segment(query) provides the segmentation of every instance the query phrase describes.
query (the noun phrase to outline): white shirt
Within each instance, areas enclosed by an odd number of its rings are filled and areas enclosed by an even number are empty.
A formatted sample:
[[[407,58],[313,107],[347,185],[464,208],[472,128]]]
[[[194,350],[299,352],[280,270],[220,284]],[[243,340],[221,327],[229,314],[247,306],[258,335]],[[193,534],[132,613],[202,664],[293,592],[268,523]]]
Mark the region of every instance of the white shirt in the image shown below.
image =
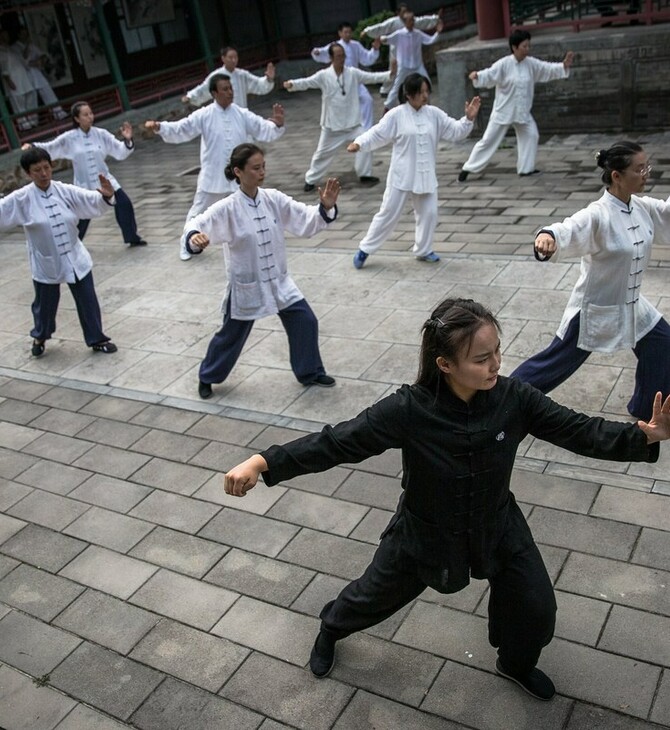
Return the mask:
[[[73,181],[75,185],[92,190],[97,190],[100,184],[98,176],[102,174],[109,179],[115,191],[121,187],[119,182],[111,173],[105,161],[106,156],[110,156],[117,160],[123,160],[133,153],[134,146],[129,147],[123,142],[119,140],[111,133],[103,128],[91,127],[87,133],[79,128],[72,129],[63,133],[50,142],[35,142],[35,146],[46,150],[53,159],[68,159],[72,161],[74,176]]]
[[[554,63],[546,62],[530,56],[519,62],[512,53],[495,62],[491,67],[478,72],[478,78],[472,82],[475,88],[487,88],[496,87],[494,106],[489,120],[499,124],[528,123],[531,117],[535,83],[541,83],[569,77],[569,69],[565,68],[562,62]]]
[[[341,39],[333,42],[340,45],[345,50],[345,66],[358,68],[360,66],[370,66],[374,64],[379,57],[379,50],[374,48],[366,49],[360,42],[353,40],[346,42]],[[311,54],[314,60],[320,63],[331,63],[331,59],[328,51],[331,44],[328,44],[320,48],[313,49]]]
[[[276,313],[304,298],[297,286],[288,273],[284,229],[298,237],[312,237],[329,223],[321,215],[320,206],[308,206],[291,198],[278,190],[259,188],[255,200],[248,197],[238,187],[235,193],[211,206],[208,210],[188,221],[184,229],[186,234],[195,231],[206,233],[213,244],[222,244],[228,281],[222,308],[225,312],[226,301],[230,296],[231,318],[242,320],[253,320]]]
[[[259,141],[268,142],[276,140],[284,134],[285,129],[233,103],[225,109],[216,102],[195,111],[186,117],[176,122],[160,122],[159,134],[166,143],[182,143],[201,136],[200,157],[201,168],[198,178],[198,189],[212,193],[230,193],[237,190],[237,184],[226,179],[224,169],[229,164],[232,151],[236,146],[245,142],[251,137]]]
[[[404,23],[400,17],[396,15],[378,23],[364,28],[364,32],[368,37],[375,38],[390,34],[399,29],[404,27]],[[428,30],[435,27],[439,19],[439,15],[429,15],[425,16],[415,17],[414,27],[423,30]]]
[[[204,81],[186,93],[190,103],[196,106],[201,106],[213,98],[209,89],[209,82],[214,75],[221,74],[227,75],[230,79],[233,90],[233,100],[236,105],[245,109],[248,105],[247,94],[265,95],[274,89],[274,80],[263,76],[258,76],[244,69],[237,68],[232,72],[227,71],[223,65],[208,74]]]
[[[78,237],[77,224],[80,219],[90,219],[101,215],[112,207],[99,193],[54,180],[45,192],[32,183],[27,185],[0,199],[0,219],[3,228],[23,226],[25,232],[33,280],[46,284],[75,283],[75,277],[80,280],[89,273],[92,267],[91,256]]]
[[[422,52],[422,46],[434,44],[439,37],[439,33],[429,35],[415,28],[411,31],[404,27],[383,38],[385,42],[395,47],[398,67],[404,69],[418,69],[423,65]]]
[[[292,87],[289,91],[301,91],[309,89],[321,89],[322,95],[321,117],[320,122],[322,128],[334,131],[341,131],[358,127],[361,123],[361,117],[358,93],[358,83],[381,83],[389,79],[389,72],[370,72],[346,66],[338,77],[331,64],[327,69],[321,70],[309,77],[292,80]]]
[[[649,262],[653,243],[670,243],[670,198],[666,201],[646,196],[632,196],[630,207],[605,190],[601,198],[562,222],[546,227],[555,235],[557,250],[550,261],[581,256],[580,277],[573,290],[556,335],[563,338],[571,318],[580,314],[579,348],[590,351],[610,352],[632,347],[657,324],[662,315],[640,292],[643,274]]]
[[[407,102],[388,112],[377,124],[354,140],[365,151],[372,151],[393,142],[393,150],[386,184],[397,189],[420,194],[433,193],[437,188],[437,178],[435,173],[437,148],[440,141],[459,141],[467,137],[473,129],[473,123],[464,116],[457,121],[435,106],[425,105],[416,110]]]

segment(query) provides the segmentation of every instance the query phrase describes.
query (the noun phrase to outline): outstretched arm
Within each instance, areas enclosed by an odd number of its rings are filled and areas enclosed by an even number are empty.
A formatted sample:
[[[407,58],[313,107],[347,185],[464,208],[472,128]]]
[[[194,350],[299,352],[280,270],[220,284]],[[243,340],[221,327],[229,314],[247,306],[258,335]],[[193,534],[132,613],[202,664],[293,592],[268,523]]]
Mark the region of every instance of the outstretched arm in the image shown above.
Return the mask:
[[[224,488],[226,493],[234,496],[243,497],[255,486],[261,473],[268,470],[268,465],[264,458],[259,454],[255,454],[247,460],[236,466],[225,474],[224,479]]]
[[[661,391],[657,393],[654,399],[652,413],[652,417],[649,422],[640,421],[636,422],[638,426],[646,435],[649,444],[670,439],[670,394],[663,403]]]

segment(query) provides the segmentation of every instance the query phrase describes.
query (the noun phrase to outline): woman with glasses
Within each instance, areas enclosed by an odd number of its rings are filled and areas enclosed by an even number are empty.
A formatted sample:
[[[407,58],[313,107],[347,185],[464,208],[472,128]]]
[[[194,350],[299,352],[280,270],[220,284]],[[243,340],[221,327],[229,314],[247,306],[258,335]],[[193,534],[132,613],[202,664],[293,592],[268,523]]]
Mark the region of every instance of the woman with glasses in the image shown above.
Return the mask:
[[[511,375],[547,393],[560,385],[582,365],[592,352],[612,352],[632,347],[638,361],[634,392],[627,406],[630,415],[643,420],[650,418],[652,398],[656,392],[670,393],[670,327],[661,314],[641,293],[644,272],[649,262],[652,244],[670,242],[670,202],[641,195],[651,170],[648,156],[638,143],[624,141],[598,153],[596,157],[606,188],[601,198],[562,222],[553,224],[539,231],[533,244],[537,260],[561,260],[581,255],[581,273],[570,297],[554,340],[548,347],[519,366]]]

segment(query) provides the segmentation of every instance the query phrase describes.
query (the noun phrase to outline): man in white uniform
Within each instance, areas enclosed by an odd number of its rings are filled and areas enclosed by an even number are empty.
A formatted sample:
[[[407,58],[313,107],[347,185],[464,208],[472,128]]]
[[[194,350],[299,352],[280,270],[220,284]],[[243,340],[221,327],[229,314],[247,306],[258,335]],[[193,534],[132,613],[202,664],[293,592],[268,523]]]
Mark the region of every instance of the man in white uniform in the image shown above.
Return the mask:
[[[9,44],[9,34],[4,30],[0,30],[0,71],[4,88],[15,114],[19,114],[37,106],[37,95],[32,83],[27,66],[23,60]],[[37,115],[32,114],[28,116],[20,116],[16,119],[19,129],[26,130],[37,125]]]
[[[378,38],[373,41],[372,48],[368,50],[358,41],[352,40],[353,28],[349,23],[344,22],[339,25],[338,30],[339,41],[335,41],[345,50],[345,66],[357,68],[361,66],[372,66],[379,57],[379,49],[381,42]],[[373,111],[373,99],[365,85],[362,82],[359,86],[359,99],[363,129],[368,129],[374,124]],[[328,51],[331,43],[319,48],[313,48],[311,54],[313,59],[320,63],[330,63],[330,57]]]
[[[329,54],[332,60],[331,66],[308,77],[284,82],[284,88],[290,91],[301,91],[309,89],[321,89],[322,95],[321,120],[321,133],[316,151],[313,155],[310,166],[305,175],[304,192],[309,192],[315,189],[316,185],[324,176],[338,149],[366,130],[362,127],[358,88],[359,83],[381,83],[389,77],[388,72],[369,72],[356,68],[345,66],[345,51],[339,44],[335,43],[329,47]],[[357,174],[362,182],[372,184],[379,182],[378,178],[372,176],[372,153],[363,153],[356,155],[354,166]]]
[[[530,56],[530,33],[518,29],[510,35],[509,42],[511,53],[484,70],[470,72],[469,77],[475,88],[487,88],[496,87],[494,106],[487,127],[481,140],[477,142],[458,176],[459,182],[464,182],[470,172],[477,173],[485,168],[501,143],[510,125],[514,127],[517,138],[517,172],[521,177],[539,172],[535,167],[539,135],[536,123],[531,114],[535,84],[568,78],[574,55],[572,51],[567,52],[563,62],[549,63]]]
[[[173,122],[146,121],[145,127],[160,135],[166,143],[182,143],[201,136],[200,160],[201,166],[194,200],[186,218],[188,220],[203,212],[213,204],[235,191],[238,186],[225,177],[224,170],[235,147],[251,138],[266,142],[274,141],[284,134],[284,110],[280,104],[273,104],[273,116],[267,120],[233,103],[233,92],[230,78],[223,74],[215,74],[210,81],[210,91],[215,103],[195,111],[183,119]],[[180,241],[180,258],[185,261],[192,258],[186,247],[185,238],[182,234]]]
[[[236,106],[247,108],[248,104],[247,94],[266,95],[274,89],[275,69],[272,62],[267,64],[264,76],[258,76],[244,69],[237,69],[239,58],[236,49],[229,47],[222,47],[220,53],[222,66],[209,74],[204,81],[186,93],[182,98],[182,103],[189,103],[195,106],[201,106],[210,100],[211,96],[209,89],[210,81],[215,74],[223,73],[230,77]]]

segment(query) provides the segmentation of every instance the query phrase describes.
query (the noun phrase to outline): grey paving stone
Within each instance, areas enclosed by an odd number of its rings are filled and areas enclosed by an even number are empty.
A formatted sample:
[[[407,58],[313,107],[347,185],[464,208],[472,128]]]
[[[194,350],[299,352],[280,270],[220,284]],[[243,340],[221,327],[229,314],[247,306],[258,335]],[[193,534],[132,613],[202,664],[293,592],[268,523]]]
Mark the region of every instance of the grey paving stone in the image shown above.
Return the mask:
[[[157,527],[130,551],[129,555],[193,577],[200,578],[230,549],[217,543],[165,528]]]
[[[638,527],[611,520],[600,519],[590,516],[541,507],[535,507],[528,521],[530,527],[536,540],[539,542],[621,560],[627,560],[630,556],[640,531]]]
[[[488,581],[471,579],[470,584],[464,589],[456,593],[448,594],[442,594],[428,587],[420,596],[421,600],[447,607],[454,608],[462,611],[473,612],[478,608],[482,608],[476,612],[480,615],[487,616],[488,586]],[[481,601],[486,594],[487,600]]]
[[[661,723],[665,726],[670,725],[670,672],[664,670],[663,677],[656,696],[650,718],[653,721]]]
[[[182,730],[187,727],[191,730],[212,730],[216,728],[233,728],[237,730],[256,730],[262,720],[262,716],[239,705],[169,677],[142,705],[131,718],[133,725],[144,730]]]
[[[51,408],[44,413],[31,421],[31,426],[47,431],[52,432],[66,436],[75,436],[87,426],[91,424],[96,419],[94,417],[58,408]]]
[[[163,619],[140,643],[131,653],[131,658],[174,676],[191,684],[213,692],[218,691],[226,681],[237,669],[249,654],[248,650],[233,643],[169,620]]]
[[[240,703],[279,721],[304,730],[326,730],[331,727],[353,693],[351,688],[329,679],[315,679],[305,670],[285,664],[275,659],[253,653],[240,669],[222,689],[221,694],[233,701]]]
[[[122,479],[128,478],[148,461],[150,457],[105,445],[95,445],[74,463],[75,466]]]
[[[144,409],[131,419],[131,422],[137,424],[152,428],[165,430],[179,433],[183,433],[194,426],[205,418],[201,414],[163,405],[148,405]]]
[[[6,666],[0,666],[0,717],[4,725],[10,730],[52,730],[69,712],[76,705],[75,701],[47,687],[37,687],[31,678]]]
[[[652,726],[647,722],[601,708],[579,702],[576,702],[566,730],[651,730]]]
[[[337,498],[388,510],[395,511],[402,490],[399,479],[384,476],[355,470],[337,490],[334,494]]]
[[[3,544],[7,540],[20,531],[26,526],[26,522],[19,519],[2,514],[0,514],[0,544]]]
[[[18,565],[19,565],[19,562],[11,558],[7,557],[3,555],[0,555],[0,579],[6,575]]]
[[[138,441],[149,432],[147,428],[125,422],[116,421],[109,419],[99,418],[94,420],[77,434],[78,438],[101,444],[105,444],[123,449],[127,449]]]
[[[377,545],[381,534],[388,524],[394,513],[389,511],[371,508],[367,513],[363,519],[349,535],[353,539],[359,540]]]
[[[670,580],[670,573],[611,560],[575,553],[571,553],[555,587],[617,604],[626,605],[665,615],[670,615],[670,597],[666,588]]]
[[[110,718],[84,705],[78,704],[57,726],[54,730],[121,730],[128,727],[128,726]]]
[[[312,618],[250,598],[242,596],[210,631],[215,634],[226,638],[237,643],[301,666],[307,662],[318,628],[319,622]]]
[[[538,544],[542,558],[552,582],[555,582],[567,559],[570,552],[566,549],[540,544]]]
[[[183,496],[156,490],[150,494],[130,512],[132,516],[178,530],[193,534],[197,532],[219,512],[220,507],[207,503],[188,498]]]
[[[199,532],[199,536],[272,557],[276,557],[279,553],[296,534],[299,528],[291,525],[264,517],[227,508],[226,507]]]
[[[594,704],[625,712],[630,715],[646,718],[650,710],[660,675],[660,668],[642,662],[559,639],[555,639],[543,652],[540,666],[553,680],[559,692]]]
[[[0,660],[33,676],[39,677],[50,672],[81,643],[81,639],[19,612],[11,611],[0,620]]]
[[[242,594],[287,607],[299,595],[314,576],[314,572],[293,565],[232,548],[223,558],[206,576],[207,581]]]
[[[555,635],[576,642],[596,646],[611,607],[609,603],[592,599],[561,591],[555,591],[558,608],[556,623]]]
[[[598,486],[588,482],[582,482],[547,474],[540,474],[523,470],[518,468],[513,471],[511,483],[511,488],[516,497],[520,501],[532,504],[586,514],[589,510],[598,492]]]
[[[209,440],[162,430],[153,429],[132,445],[133,450],[159,457],[168,458],[174,461],[188,462],[208,444]]]
[[[25,447],[22,452],[43,458],[66,464],[71,464],[88,452],[92,447],[91,443],[67,436],[53,433],[45,433]]]
[[[140,608],[128,604],[120,600],[94,590],[88,589],[52,622],[58,626],[122,654],[127,654],[158,621],[159,617]]]
[[[91,472],[83,470],[67,465],[45,460],[41,460],[22,473],[18,478],[21,483],[42,489],[56,494],[65,495],[70,493],[90,476]]]
[[[89,509],[90,506],[62,496],[39,490],[35,490],[7,511],[15,517],[32,522],[57,530],[61,530]]]
[[[270,719],[265,719],[261,725],[259,726],[259,730],[290,730],[289,726],[275,721]]]
[[[195,465],[200,466],[213,471],[224,473],[233,467],[250,457],[256,452],[251,449],[243,447],[225,444],[218,442],[211,442],[201,450],[189,461]]]
[[[22,484],[4,479],[0,478],[0,511],[4,511],[8,509],[13,505],[32,491],[32,489]]]
[[[28,424],[46,411],[46,407],[23,401],[6,398],[8,399],[0,403],[0,420],[12,423],[23,424]]]
[[[653,614],[622,606],[614,606],[608,620],[601,638],[598,644],[599,649],[639,659],[650,663],[670,666],[670,618]]]
[[[360,576],[370,562],[375,550],[374,546],[346,538],[319,532],[303,528],[296,536],[281,552],[278,556],[282,560],[295,563],[311,569],[351,580]]]
[[[49,622],[68,605],[83,591],[82,587],[65,579],[37,569],[27,565],[21,564],[0,581],[0,601]]]
[[[265,426],[252,421],[247,421],[231,418],[220,418],[216,416],[204,415],[186,431],[190,435],[210,440],[219,441],[242,446],[248,446],[252,448],[262,448],[251,442],[262,432],[267,430]]]
[[[127,552],[133,547],[153,529],[153,525],[138,519],[100,508],[94,506],[64,529],[65,533],[86,541],[106,547],[119,552]]]
[[[300,476],[287,481],[286,485],[298,490],[332,496],[338,488],[351,473],[351,470],[343,467],[335,467],[324,472]]]
[[[128,598],[156,572],[157,568],[145,562],[123,555],[104,548],[91,545],[60,572],[61,575],[88,586],[124,599]]]
[[[97,474],[93,475],[68,495],[72,498],[84,502],[124,513],[130,510],[151,492],[150,488],[115,478]]]
[[[0,477],[11,480],[15,478],[30,467],[37,462],[37,458],[23,453],[19,453],[5,448],[0,448]]]
[[[133,480],[139,483],[188,496],[192,495],[215,474],[212,471],[198,467],[157,458],[153,458],[133,475]]]
[[[210,630],[222,615],[239,598],[237,594],[219,587],[207,584],[160,568],[157,573],[131,598],[133,603],[165,616],[167,616],[204,630]]]
[[[24,426],[0,421],[0,442],[4,447],[19,451],[44,433],[37,428]]]
[[[291,605],[291,609],[303,613],[316,617],[318,617],[325,604],[329,601],[334,599],[349,582],[343,579],[318,573]]]
[[[97,397],[95,393],[92,393],[85,390],[79,390],[60,386],[51,388],[34,399],[36,403],[54,408],[76,411],[83,407]]]
[[[592,509],[592,514],[614,520],[626,522],[667,531],[670,531],[670,511],[667,499],[664,495],[650,494],[628,490],[623,491],[615,488],[603,486]]]
[[[570,712],[571,702],[557,695],[550,703],[541,703],[525,694],[517,685],[504,678],[447,660],[420,709],[431,712],[480,730],[499,730],[503,727],[512,727],[516,730],[562,730]]]
[[[272,505],[287,491],[285,487],[277,486],[268,488],[261,484],[247,493],[241,498],[231,495],[227,495],[223,488],[223,474],[215,474],[200,488],[192,496],[198,499],[212,502],[236,509],[261,515],[265,515]]]
[[[6,383],[0,386],[0,396],[4,396],[8,399],[16,399],[22,401],[31,401],[40,397],[52,387],[45,384],[18,379],[13,379]]]
[[[115,419],[124,422],[129,421],[145,408],[146,404],[139,401],[135,401],[106,395],[100,395],[80,409],[80,412],[100,417]]]
[[[302,493],[295,490],[288,490],[274,505],[268,512],[267,516],[280,520],[343,536],[348,535],[361,521],[368,511],[367,507],[320,495]]]
[[[51,674],[50,684],[92,706],[121,719],[126,720],[159,684],[164,675],[106,649],[84,642],[62,663]]]
[[[648,566],[663,569],[668,565],[667,556],[670,555],[670,533],[665,531],[643,528],[640,537],[633,553],[632,562]]]
[[[2,552],[34,566],[52,572],[57,572],[87,547],[87,543],[61,534],[37,525],[28,524],[24,528],[2,544]]]

